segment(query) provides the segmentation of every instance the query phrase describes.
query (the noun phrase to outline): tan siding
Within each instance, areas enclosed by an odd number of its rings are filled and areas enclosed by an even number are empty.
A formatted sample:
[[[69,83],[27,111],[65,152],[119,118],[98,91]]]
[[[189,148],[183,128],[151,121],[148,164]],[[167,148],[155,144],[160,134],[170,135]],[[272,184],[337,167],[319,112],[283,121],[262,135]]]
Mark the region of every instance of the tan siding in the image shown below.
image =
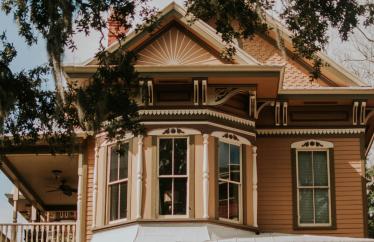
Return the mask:
[[[258,138],[258,189],[259,193],[258,218],[260,229],[265,231],[294,233],[321,234],[342,236],[363,237],[364,235],[362,188],[361,178],[362,174],[360,156],[360,138],[319,138],[334,143],[335,188],[336,194],[336,221],[337,229],[333,230],[293,230],[292,193],[291,143],[304,139],[280,138]]]
[[[90,242],[92,235],[92,229],[93,209],[93,190],[94,174],[95,152],[95,142],[93,139],[89,139],[91,140],[88,140],[86,153],[87,161],[87,178],[86,199],[86,203],[85,207],[86,209],[85,213],[86,225],[86,230],[81,232],[85,232],[86,240]]]

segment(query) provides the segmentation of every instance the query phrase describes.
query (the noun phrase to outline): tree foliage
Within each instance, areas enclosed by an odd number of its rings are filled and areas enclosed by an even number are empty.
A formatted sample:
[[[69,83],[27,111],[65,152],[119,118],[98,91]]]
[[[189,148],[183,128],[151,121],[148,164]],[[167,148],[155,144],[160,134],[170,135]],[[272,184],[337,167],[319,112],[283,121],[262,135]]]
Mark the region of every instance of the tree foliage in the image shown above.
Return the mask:
[[[136,88],[135,82],[138,77],[132,65],[136,57],[121,47],[115,53],[106,53],[103,42],[96,56],[100,66],[89,82],[82,85],[71,83],[64,83],[61,73],[61,65],[65,48],[75,49],[74,35],[81,32],[88,35],[93,31],[98,31],[104,40],[108,25],[108,17],[118,23],[117,30],[132,28],[138,18],[144,25],[138,25],[137,29],[147,28],[152,29],[156,23],[157,10],[150,5],[147,0],[61,0],[57,1],[37,0],[1,0],[1,9],[8,15],[13,16],[19,27],[19,35],[30,45],[36,44],[40,35],[46,42],[46,47],[49,57],[49,65],[15,73],[11,71],[10,64],[16,55],[16,51],[3,34],[0,56],[0,110],[1,126],[3,134],[10,134],[15,138],[9,143],[35,142],[38,137],[42,137],[50,143],[68,143],[74,139],[75,130],[89,131],[92,135],[102,131],[107,131],[110,138],[119,138],[127,131],[142,132],[142,127],[139,123],[136,104],[131,95]],[[212,21],[227,46],[224,56],[228,59],[235,54],[234,41],[239,38],[251,38],[255,33],[267,31],[266,12],[277,9],[279,17],[292,33],[292,39],[296,53],[315,62],[315,71],[311,74],[316,77],[322,64],[316,53],[324,49],[328,41],[328,28],[338,28],[340,38],[344,41],[348,38],[357,26],[372,26],[374,22],[374,5],[371,1],[347,0],[279,0],[189,0],[185,3],[188,15],[207,21]],[[56,89],[52,91],[43,90],[42,86],[49,71],[53,73]],[[118,30],[116,37],[120,40],[126,38],[125,33]]]

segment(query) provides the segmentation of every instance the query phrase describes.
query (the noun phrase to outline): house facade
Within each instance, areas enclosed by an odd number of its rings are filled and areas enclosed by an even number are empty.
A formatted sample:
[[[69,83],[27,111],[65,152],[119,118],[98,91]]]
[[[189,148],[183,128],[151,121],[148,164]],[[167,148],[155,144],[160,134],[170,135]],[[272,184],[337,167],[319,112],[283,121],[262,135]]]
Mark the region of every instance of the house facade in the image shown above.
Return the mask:
[[[279,233],[292,235],[296,242],[297,235],[309,235],[365,238],[367,234],[365,160],[373,141],[374,123],[374,90],[321,53],[320,57],[328,64],[322,68],[320,79],[310,79],[311,63],[293,54],[289,32],[270,16],[268,22],[272,28],[267,34],[258,34],[251,39],[238,40],[235,46],[237,52],[231,61],[220,58],[224,45],[212,24],[197,20],[192,26],[187,22],[185,10],[174,2],[160,12],[158,28],[152,32],[130,33],[122,45],[137,54],[136,70],[139,74],[139,93],[134,97],[139,105],[140,119],[146,130],[145,134],[136,136],[130,133],[120,142],[108,142],[105,133],[93,137],[82,135],[78,147],[79,152],[73,155],[60,154],[55,156],[48,154],[46,147],[41,144],[22,150],[9,150],[1,168],[17,187],[10,200],[16,211],[24,211],[25,217],[39,226],[26,231],[33,234],[30,238],[45,238],[57,235],[67,241],[206,241],[240,237],[251,239],[267,235],[273,238]],[[79,85],[87,81],[97,68],[97,61],[93,58],[81,65],[65,65],[64,73],[68,81]],[[24,234],[22,225],[0,225],[3,234]],[[113,52],[120,46],[110,35],[108,51]],[[69,218],[58,217],[59,211],[71,212]],[[21,206],[18,189],[29,206]],[[284,41],[284,49],[277,48],[280,36]]]

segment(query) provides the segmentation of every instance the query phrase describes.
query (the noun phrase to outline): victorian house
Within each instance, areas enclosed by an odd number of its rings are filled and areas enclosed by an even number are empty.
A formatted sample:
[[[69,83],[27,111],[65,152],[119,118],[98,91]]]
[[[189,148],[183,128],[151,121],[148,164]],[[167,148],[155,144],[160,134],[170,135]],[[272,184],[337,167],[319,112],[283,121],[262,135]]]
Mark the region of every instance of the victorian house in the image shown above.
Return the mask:
[[[9,150],[0,168],[15,184],[15,192],[8,196],[15,211],[21,212],[29,223],[17,223],[16,212],[13,224],[0,224],[0,242],[6,239],[21,241],[208,241],[241,238],[245,241],[253,241],[257,238],[287,241],[301,241],[301,235],[316,236],[312,241],[327,241],[342,237],[353,237],[359,240],[367,236],[365,169],[366,156],[373,142],[374,122],[374,90],[323,54],[318,54],[326,64],[317,80],[310,80],[312,65],[308,60],[294,55],[289,32],[277,21],[268,16],[267,20],[271,28],[266,34],[258,34],[251,39],[238,39],[235,47],[237,52],[231,61],[223,60],[220,55],[225,47],[213,25],[199,20],[191,25],[185,17],[186,11],[180,6],[172,2],[159,15],[160,26],[152,32],[132,32],[121,45],[137,54],[136,70],[139,74],[139,94],[135,97],[138,103],[141,121],[147,131],[144,135],[134,136],[130,132],[118,147],[117,142],[107,142],[105,132],[93,138],[81,135],[79,145],[80,151],[74,155],[60,154],[52,156],[42,143],[28,148]],[[97,59],[93,58],[80,65],[65,65],[64,72],[66,79],[79,85],[86,82],[98,67]],[[108,52],[115,52],[120,44],[110,35]],[[284,40],[284,50],[276,47],[279,36]]]

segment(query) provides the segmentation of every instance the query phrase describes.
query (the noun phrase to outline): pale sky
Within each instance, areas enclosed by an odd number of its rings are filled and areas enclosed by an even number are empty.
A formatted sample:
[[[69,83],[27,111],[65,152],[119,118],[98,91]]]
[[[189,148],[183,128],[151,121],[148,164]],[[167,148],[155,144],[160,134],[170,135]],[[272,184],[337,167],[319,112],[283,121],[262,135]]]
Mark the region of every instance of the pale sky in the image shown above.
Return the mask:
[[[7,16],[2,12],[0,10],[0,33],[6,30],[9,41],[13,42],[18,52],[18,56],[12,64],[11,66],[12,70],[17,71],[30,68],[42,64],[47,63],[47,56],[45,48],[45,43],[42,39],[36,46],[28,47],[23,40],[18,35],[18,29],[11,16]],[[92,34],[91,36],[87,37],[83,35],[78,35],[75,39],[78,49],[72,53],[67,50],[64,60],[65,63],[78,64],[93,56],[97,50],[99,35],[97,34]],[[6,199],[4,194],[11,192],[12,185],[5,175],[0,170],[0,223],[11,222],[12,218],[11,208]],[[327,52],[332,55],[336,51],[340,51],[345,49],[340,46],[338,41],[335,40]],[[153,0],[151,3],[161,9],[172,1],[167,0]],[[182,0],[174,1],[182,5],[184,1]]]

